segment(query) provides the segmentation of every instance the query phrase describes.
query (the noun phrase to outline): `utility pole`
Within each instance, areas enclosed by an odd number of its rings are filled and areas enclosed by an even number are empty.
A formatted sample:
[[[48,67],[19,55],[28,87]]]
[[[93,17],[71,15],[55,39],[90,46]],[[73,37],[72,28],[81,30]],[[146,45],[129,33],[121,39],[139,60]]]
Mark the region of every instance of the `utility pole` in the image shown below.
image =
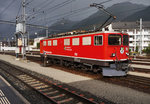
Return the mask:
[[[46,34],[47,39],[48,37],[48,27],[47,25]]]
[[[142,18],[140,18],[140,55],[142,55],[143,42],[143,40],[142,37],[143,39],[142,32]]]
[[[22,23],[23,27],[22,36],[22,43],[23,49],[22,47],[23,50],[22,51],[23,59],[26,59],[26,42],[27,42],[26,38],[27,40],[26,35],[26,18],[25,9],[26,3],[25,5],[25,0],[22,0]]]

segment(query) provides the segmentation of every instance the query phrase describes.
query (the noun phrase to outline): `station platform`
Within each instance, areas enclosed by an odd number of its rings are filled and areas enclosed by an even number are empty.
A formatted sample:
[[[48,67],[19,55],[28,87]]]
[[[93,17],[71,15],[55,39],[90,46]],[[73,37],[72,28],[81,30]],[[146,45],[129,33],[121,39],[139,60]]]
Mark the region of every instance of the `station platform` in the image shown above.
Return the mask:
[[[26,99],[22,97],[23,96],[19,94],[6,80],[1,76],[0,77],[0,104],[30,104]]]

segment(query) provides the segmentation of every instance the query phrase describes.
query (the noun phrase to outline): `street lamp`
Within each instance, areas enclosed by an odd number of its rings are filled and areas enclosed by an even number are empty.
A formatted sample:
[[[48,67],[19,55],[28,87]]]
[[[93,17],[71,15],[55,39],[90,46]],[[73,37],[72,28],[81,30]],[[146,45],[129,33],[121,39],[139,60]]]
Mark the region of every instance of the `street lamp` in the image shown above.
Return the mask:
[[[35,36],[36,34],[38,39],[38,33],[36,32],[35,31]]]

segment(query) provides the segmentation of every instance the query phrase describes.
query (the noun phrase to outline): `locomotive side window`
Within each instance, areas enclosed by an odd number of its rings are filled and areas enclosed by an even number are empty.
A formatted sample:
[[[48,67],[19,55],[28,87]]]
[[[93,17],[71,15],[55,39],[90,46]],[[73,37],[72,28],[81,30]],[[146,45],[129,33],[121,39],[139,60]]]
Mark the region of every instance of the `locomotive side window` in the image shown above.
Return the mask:
[[[128,35],[124,35],[123,38],[123,45],[128,45],[129,43]]]
[[[46,46],[46,41],[43,41],[43,46]]]
[[[64,39],[64,45],[70,45],[70,39]]]
[[[53,46],[57,46],[57,40],[53,40]]]
[[[103,43],[103,37],[101,36],[94,36],[94,45],[99,46],[97,45],[102,45]]]
[[[48,46],[51,46],[51,41],[48,41]]]
[[[73,38],[72,43],[72,45],[79,45],[79,38]]]
[[[83,37],[82,40],[82,45],[91,45],[91,36],[87,36],[89,37]]]
[[[108,37],[108,44],[111,45],[121,45],[121,35],[117,34],[110,34]]]

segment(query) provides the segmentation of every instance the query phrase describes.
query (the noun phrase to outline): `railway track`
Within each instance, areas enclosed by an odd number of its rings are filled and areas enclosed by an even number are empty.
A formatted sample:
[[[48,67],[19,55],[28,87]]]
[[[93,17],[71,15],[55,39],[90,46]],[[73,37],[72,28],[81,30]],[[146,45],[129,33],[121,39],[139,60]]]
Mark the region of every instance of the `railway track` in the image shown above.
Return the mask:
[[[137,76],[130,75],[123,77],[118,77],[106,78],[108,77],[99,79],[102,80],[106,82],[119,85],[128,87],[136,90],[144,92],[150,94],[150,85],[149,81],[150,83],[150,78],[141,77]]]
[[[63,70],[68,72],[73,73],[84,76],[99,80],[106,81],[104,82],[109,82],[115,84],[124,86],[132,88],[138,90],[148,93],[150,93],[150,89],[149,80],[150,82],[149,78],[146,78],[134,76],[129,75],[125,77],[111,77],[113,78],[102,77],[100,73],[98,74],[96,74],[89,72],[78,70],[73,70],[69,68],[62,67],[53,65],[54,66],[50,66],[53,67],[59,70]],[[29,61],[30,60],[36,62],[40,64],[42,64],[39,58],[40,57],[29,56],[27,57]],[[146,69],[134,68],[134,71],[144,72],[149,73],[150,70],[148,69]],[[147,80],[149,81],[146,81]]]
[[[150,62],[144,62],[142,63],[138,61],[134,61],[130,64],[134,64],[143,65],[150,65]]]
[[[113,104],[113,102],[107,101],[109,100],[99,98],[100,100],[100,102],[95,102],[93,98],[86,98],[84,94],[80,93],[81,94],[75,93],[77,92],[70,89],[65,86],[64,88],[64,86],[60,84],[54,83],[53,82],[43,78],[40,78],[34,75],[32,75],[17,68],[18,67],[13,66],[8,63],[0,61],[1,63],[1,64],[0,68],[7,73],[23,83],[35,90],[37,92],[41,94],[48,99],[49,99],[52,104]]]
[[[150,69],[137,68],[133,68],[134,70],[133,71],[139,72],[150,73]]]
[[[148,82],[150,82],[150,78],[142,77],[130,75],[126,76],[128,77],[123,77],[119,79],[124,80],[130,82],[136,83],[147,86],[148,87],[150,87],[150,83]]]

